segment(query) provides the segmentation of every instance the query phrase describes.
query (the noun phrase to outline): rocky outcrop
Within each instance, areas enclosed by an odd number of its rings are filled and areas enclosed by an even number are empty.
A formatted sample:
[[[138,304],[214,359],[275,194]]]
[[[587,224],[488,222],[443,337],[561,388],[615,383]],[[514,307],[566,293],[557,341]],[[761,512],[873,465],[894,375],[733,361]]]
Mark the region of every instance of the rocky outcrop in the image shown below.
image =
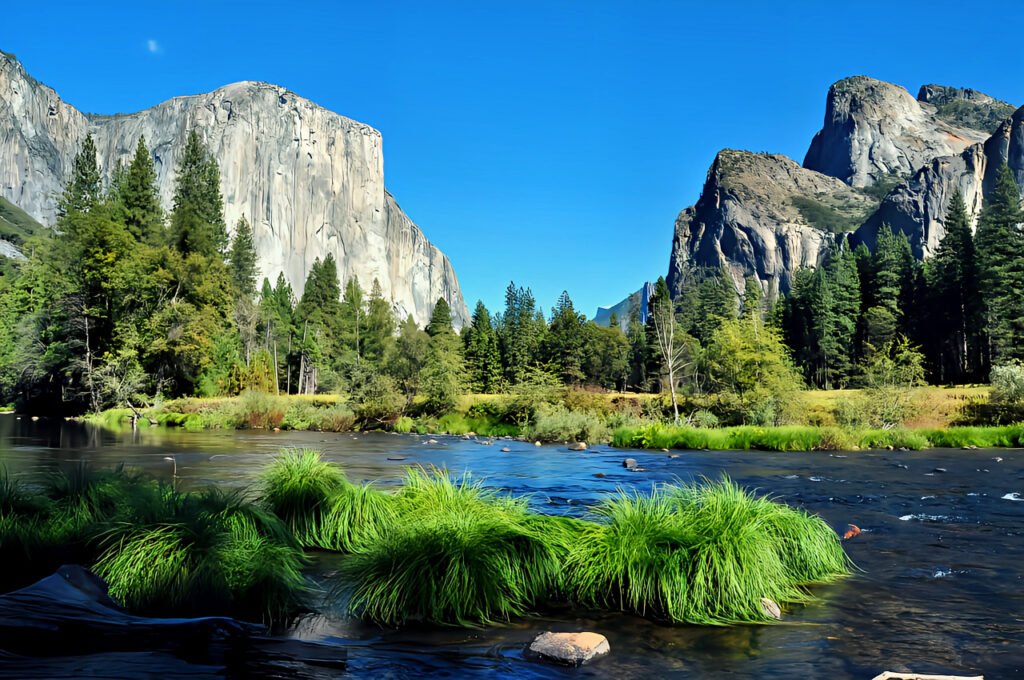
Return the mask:
[[[282,271],[296,292],[301,291],[313,260],[334,254],[342,281],[355,275],[367,289],[376,278],[399,314],[411,313],[420,324],[427,323],[435,301],[442,296],[450,303],[454,323],[461,327],[469,316],[450,262],[419,230],[384,188],[382,135],[371,127],[329,111],[281,87],[257,82],[236,83],[207,94],[175,98],[139,113],[109,116],[85,115],[61,100],[55,91],[31,78],[13,56],[0,53],[0,194],[45,224],[53,221],[56,197],[64,184],[74,156],[87,133],[94,135],[101,164],[108,176],[118,162],[129,162],[139,138],[144,135],[155,159],[162,201],[168,208],[172,198],[177,161],[189,130],[195,129],[219,162],[229,228],[243,215],[253,224],[261,274],[273,280]]]
[[[921,259],[934,253],[945,233],[944,219],[952,197],[958,190],[962,195],[975,221],[984,203],[985,195],[993,186],[997,169],[1005,162],[1013,170],[1018,184],[1024,188],[1024,106],[1015,112],[1011,119],[1004,122],[987,141],[970,146],[958,155],[940,157],[932,160],[914,174],[912,178],[898,186],[886,196],[879,208],[852,237],[853,243],[864,243],[873,248],[879,228],[887,224],[895,231],[901,231],[907,234],[916,255]]]
[[[677,219],[667,282],[674,297],[682,291],[689,273],[695,269],[726,267],[740,292],[746,276],[753,275],[759,279],[768,295],[789,291],[793,275],[799,267],[817,266],[825,249],[835,241],[836,234],[846,232],[861,224],[875,204],[871,198],[836,179],[804,168],[785,156],[726,150],[719,153],[709,172],[702,194],[697,204],[682,211]]]
[[[902,87],[862,76],[837,81],[829,90],[823,127],[814,137],[804,160],[804,167],[839,179],[855,187],[866,187],[891,176],[907,177],[934,158],[958,154],[971,145],[985,141],[998,123],[985,128],[994,112],[1007,105],[980,93],[937,86],[922,87],[921,100],[916,99]]]

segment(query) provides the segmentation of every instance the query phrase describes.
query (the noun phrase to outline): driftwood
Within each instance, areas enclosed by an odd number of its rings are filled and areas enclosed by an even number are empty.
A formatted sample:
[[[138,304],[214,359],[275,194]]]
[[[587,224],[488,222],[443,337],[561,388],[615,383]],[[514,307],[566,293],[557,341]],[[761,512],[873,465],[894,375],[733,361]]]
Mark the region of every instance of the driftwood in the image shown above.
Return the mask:
[[[224,617],[182,618],[150,618],[133,615],[116,604],[109,596],[104,581],[80,566],[63,566],[56,573],[21,590],[0,596],[0,678],[51,677],[171,678],[204,677],[217,674],[274,676],[286,668],[290,677],[313,677],[315,667],[345,668],[346,649],[342,646],[266,637],[265,627]]]
[[[900,672],[886,671],[872,679],[875,680],[984,680],[984,676],[964,676],[925,674],[920,674],[909,672]]]

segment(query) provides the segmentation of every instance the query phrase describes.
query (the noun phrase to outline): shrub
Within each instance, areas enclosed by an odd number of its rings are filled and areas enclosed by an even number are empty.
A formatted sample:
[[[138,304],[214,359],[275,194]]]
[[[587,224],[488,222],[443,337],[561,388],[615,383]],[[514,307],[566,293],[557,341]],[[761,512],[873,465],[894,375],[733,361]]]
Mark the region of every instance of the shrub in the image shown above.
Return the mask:
[[[320,409],[316,416],[316,429],[326,432],[348,432],[352,430],[355,424],[356,419],[354,414],[347,405],[343,405],[339,404],[328,408]]]
[[[407,416],[400,416],[395,422],[392,427],[394,432],[403,433],[411,433],[415,425],[413,419]]]
[[[247,390],[240,395],[236,402],[236,412],[234,419],[238,427],[269,430],[280,427],[285,417],[287,405],[285,400],[265,392]]]
[[[990,374],[991,389],[990,400],[998,404],[1017,405],[1024,403],[1024,365],[1017,362],[993,367]]]
[[[608,441],[610,431],[601,417],[591,412],[583,411],[574,411],[560,405],[541,404],[536,408],[535,423],[529,431],[532,438],[543,441],[576,441],[593,442]]]
[[[394,379],[386,375],[374,373],[365,382],[355,396],[355,413],[361,423],[365,426],[370,428],[389,427],[401,416],[406,404],[405,398],[401,393]]]

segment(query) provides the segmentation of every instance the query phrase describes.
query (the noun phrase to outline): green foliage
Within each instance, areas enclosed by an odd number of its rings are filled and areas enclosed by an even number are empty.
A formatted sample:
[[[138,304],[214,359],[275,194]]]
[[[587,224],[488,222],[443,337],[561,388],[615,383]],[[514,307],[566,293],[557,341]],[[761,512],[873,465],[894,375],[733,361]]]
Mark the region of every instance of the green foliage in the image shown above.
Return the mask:
[[[306,560],[282,521],[247,502],[240,495],[216,492],[183,493],[120,468],[110,471],[92,469],[83,463],[48,478],[44,496],[28,497],[0,476],[0,556],[5,561],[17,555],[20,574],[4,574],[4,587],[46,575],[63,563],[84,563],[108,581],[111,595],[130,610],[149,615],[193,615],[216,614],[268,620],[295,615],[302,607],[308,587],[302,572]]]
[[[753,319],[748,321],[725,321],[715,332],[706,350],[706,369],[710,383],[715,390],[730,398],[734,405],[731,409],[741,422],[763,425],[774,425],[792,421],[800,408],[799,393],[803,386],[789,358],[787,349],[777,332]]]
[[[339,590],[347,595],[349,609],[360,617],[382,624],[401,625],[413,622],[464,626],[483,625],[522,616],[557,591],[560,569],[557,551],[543,535],[528,524],[524,504],[492,495],[468,480],[454,481],[445,472],[410,471],[397,502],[402,519],[343,564]]]
[[[187,255],[194,253],[207,257],[220,256],[229,244],[223,212],[223,202],[220,185],[220,171],[214,158],[193,128],[189,133],[185,147],[177,167],[175,192],[170,220],[170,235],[172,243],[182,253]]]
[[[154,246],[162,244],[166,238],[162,207],[160,203],[158,181],[152,157],[146,145],[144,137],[140,137],[133,160],[128,168],[118,194],[119,200],[124,211],[124,221],[127,228],[138,241]]]
[[[571,410],[563,405],[542,403],[537,406],[533,424],[529,431],[529,438],[536,440],[554,442],[558,441],[587,442],[593,443],[607,441],[610,435],[610,431],[603,417],[592,412]]]
[[[985,204],[979,217],[975,241],[977,250],[978,278],[989,345],[990,361],[993,365],[1024,357],[1024,328],[1019,295],[1024,288],[1024,238],[1020,226],[1024,219],[1020,203],[1020,190],[1010,169],[1004,163],[998,170],[994,189],[987,194]]]
[[[673,623],[721,624],[770,621],[761,598],[768,598],[779,604],[802,603],[811,599],[803,585],[831,580],[848,573],[849,566],[835,533],[820,518],[753,496],[726,479],[700,486],[655,488],[649,496],[622,492],[595,509],[600,522],[587,528],[577,540],[566,565],[567,580],[576,598],[585,603],[613,608]]]
[[[470,325],[463,330],[464,356],[469,377],[469,387],[476,392],[491,393],[498,391],[502,384],[502,370],[498,339],[490,314],[482,301],[478,301],[474,311]]]
[[[247,298],[252,298],[256,293],[256,280],[258,268],[257,253],[255,248],[253,228],[244,216],[237,221],[228,256],[232,282],[237,295]]]
[[[990,399],[995,403],[1016,405],[1024,403],[1024,365],[1018,362],[1008,363],[1008,364],[993,366],[990,377],[991,386]]]

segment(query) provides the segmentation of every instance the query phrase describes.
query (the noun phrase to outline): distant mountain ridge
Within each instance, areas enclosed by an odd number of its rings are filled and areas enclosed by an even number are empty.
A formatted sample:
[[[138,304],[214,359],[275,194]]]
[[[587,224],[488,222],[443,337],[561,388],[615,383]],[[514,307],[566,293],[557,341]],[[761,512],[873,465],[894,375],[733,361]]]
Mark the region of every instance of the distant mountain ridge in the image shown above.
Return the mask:
[[[164,208],[170,208],[177,162],[189,130],[194,128],[218,161],[229,230],[243,214],[253,226],[261,276],[274,280],[282,271],[298,295],[315,259],[334,255],[342,282],[355,275],[366,290],[375,278],[399,315],[412,314],[420,326],[427,323],[436,300],[443,297],[450,305],[455,326],[460,327],[470,319],[455,273],[448,259],[404,213],[384,185],[382,135],[374,128],[329,111],[281,87],[259,82],[238,82],[205,94],[177,97],[137,113],[110,115],[83,114],[31,76],[13,55],[0,52],[0,195],[42,223],[53,223],[58,196],[75,155],[87,133],[95,137],[100,165],[108,178],[118,162],[128,163],[142,135],[153,154]]]

